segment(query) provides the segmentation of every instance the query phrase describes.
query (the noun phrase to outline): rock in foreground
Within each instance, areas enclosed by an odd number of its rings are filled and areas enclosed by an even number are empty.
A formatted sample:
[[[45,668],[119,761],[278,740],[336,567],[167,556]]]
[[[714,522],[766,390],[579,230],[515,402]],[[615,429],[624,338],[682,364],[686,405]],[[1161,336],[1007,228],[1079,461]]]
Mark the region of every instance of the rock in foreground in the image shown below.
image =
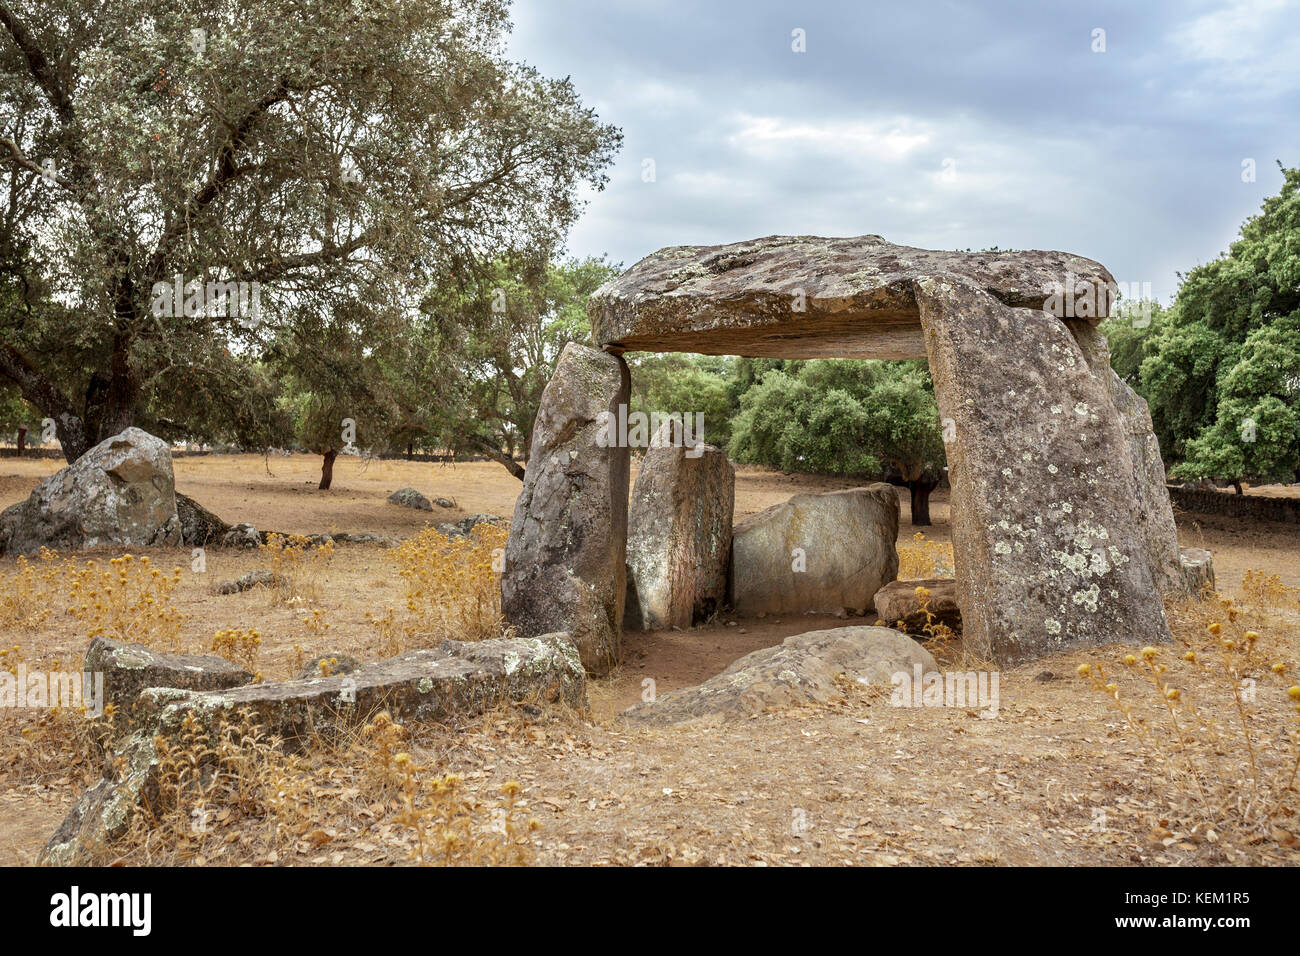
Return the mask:
[[[254,680],[254,675],[221,657],[161,653],[141,645],[122,642],[102,636],[94,639],[88,649],[84,664],[84,672],[103,675],[105,704],[113,704],[119,718],[130,719],[133,704],[142,691],[148,688],[162,687],[198,691],[222,690],[249,684]]]
[[[657,725],[669,725],[700,721],[710,723],[738,719],[769,710],[837,700],[843,695],[835,680],[840,676],[866,684],[888,683],[897,672],[912,675],[919,664],[922,675],[940,670],[931,654],[912,639],[891,628],[851,626],[809,632],[789,637],[779,646],[758,650],[740,658],[720,674],[699,685],[659,695],[653,702],[639,703],[623,713],[626,719]]]
[[[586,676],[573,646],[564,633],[526,639],[499,639],[473,643],[448,641],[433,649],[415,651],[366,665],[347,675],[260,684],[213,692],[196,692],[166,688],[147,688],[134,703],[136,716],[152,718],[118,745],[105,778],[85,792],[44,849],[40,862],[57,865],[83,862],[125,834],[142,799],[157,807],[158,740],[174,740],[188,714],[205,727],[213,727],[217,717],[247,710],[267,733],[277,736],[288,750],[301,750],[315,740],[336,741],[383,709],[397,721],[452,722],[474,716],[499,704],[526,701],[586,706]]]

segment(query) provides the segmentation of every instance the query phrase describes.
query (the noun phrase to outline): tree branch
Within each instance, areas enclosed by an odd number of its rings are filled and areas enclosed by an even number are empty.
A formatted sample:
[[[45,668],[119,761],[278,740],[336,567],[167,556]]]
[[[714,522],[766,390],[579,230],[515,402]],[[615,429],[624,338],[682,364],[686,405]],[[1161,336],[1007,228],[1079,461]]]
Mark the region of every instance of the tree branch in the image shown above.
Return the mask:
[[[187,201],[177,215],[172,217],[149,260],[148,273],[150,285],[159,279],[167,263],[167,257],[173,244],[183,235],[194,216],[213,203],[222,193],[246,168],[236,165],[235,156],[246,144],[258,119],[277,104],[287,99],[292,89],[287,77],[282,79],[275,89],[260,100],[232,127],[230,135],[219,151],[213,171],[206,183]]]
[[[48,59],[27,27],[9,8],[8,4],[0,2],[0,21],[8,31],[27,63],[30,74],[45,94],[61,123],[65,126],[73,124],[74,114],[73,106],[70,96],[62,88]]]

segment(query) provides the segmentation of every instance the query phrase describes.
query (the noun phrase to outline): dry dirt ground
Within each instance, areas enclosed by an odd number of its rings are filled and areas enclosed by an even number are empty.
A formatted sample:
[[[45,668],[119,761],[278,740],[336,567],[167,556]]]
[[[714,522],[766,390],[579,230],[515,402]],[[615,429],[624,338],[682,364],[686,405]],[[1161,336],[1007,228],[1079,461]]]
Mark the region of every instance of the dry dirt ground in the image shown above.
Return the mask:
[[[1162,678],[1196,701],[1206,732],[1162,730],[1170,716],[1140,672],[1118,663],[1127,646],[1053,657],[1000,674],[1000,712],[990,720],[973,709],[892,707],[887,689],[848,689],[839,704],[762,715],[723,726],[647,730],[622,723],[615,715],[640,698],[647,677],[660,693],[701,682],[744,654],[800,632],[847,623],[817,615],[757,620],[724,615],[697,629],[626,635],[626,664],[592,684],[590,714],[502,711],[454,728],[419,728],[407,743],[423,765],[462,774],[472,804],[488,812],[506,780],[520,781],[519,809],[539,820],[527,856],[536,862],[788,864],[1300,864],[1295,795],[1280,788],[1297,756],[1297,719],[1283,693],[1289,680],[1264,685],[1245,716],[1205,665],[1179,660],[1185,648],[1161,651],[1171,670]],[[176,459],[177,487],[226,519],[284,532],[376,531],[401,537],[475,511],[510,516],[520,484],[495,463],[438,464],[339,460],[331,492],[315,490],[320,459],[309,457],[208,456]],[[274,602],[265,589],[218,597],[214,585],[262,565],[259,553],[209,550],[205,574],[190,572],[188,552],[150,552],[156,566],[184,568],[174,601],[186,618],[185,649],[204,653],[218,628],[257,627],[264,639],[259,666],[268,679],[287,679],[302,653],[344,650],[364,659],[379,655],[379,641],[366,618],[400,602],[401,591],[383,547],[342,545],[322,574],[317,601],[329,629],[307,626],[304,608]],[[374,798],[344,759],[315,770],[309,836],[268,840],[263,823],[229,821],[229,838],[188,849],[179,859],[213,863],[401,863],[416,841],[393,793]],[[0,864],[29,863],[90,778],[84,773],[19,771],[12,720],[0,735]],[[1246,569],[1264,569],[1284,587],[1300,588],[1300,527],[1179,515],[1182,543],[1213,550],[1221,593],[1239,598]],[[74,619],[59,607],[41,627],[0,629],[0,647],[19,645],[27,661],[77,663],[88,641]],[[737,468],[736,520],[797,494],[853,486],[851,481]],[[1300,608],[1281,607],[1242,618],[1261,632],[1262,656],[1300,671]],[[58,461],[0,460],[0,507],[19,501]],[[1107,694],[1075,674],[1085,662],[1103,663],[1146,731],[1140,739]],[[1214,649],[1203,629],[1218,608],[1180,609],[1180,638],[1204,656]],[[387,494],[404,485],[458,504],[430,515],[385,503]],[[929,540],[948,541],[948,496],[940,491],[933,500]],[[901,545],[913,534],[904,495]],[[1256,770],[1240,731],[1250,727]],[[0,558],[0,572],[13,574],[15,561]],[[1241,795],[1267,794],[1245,807]]]

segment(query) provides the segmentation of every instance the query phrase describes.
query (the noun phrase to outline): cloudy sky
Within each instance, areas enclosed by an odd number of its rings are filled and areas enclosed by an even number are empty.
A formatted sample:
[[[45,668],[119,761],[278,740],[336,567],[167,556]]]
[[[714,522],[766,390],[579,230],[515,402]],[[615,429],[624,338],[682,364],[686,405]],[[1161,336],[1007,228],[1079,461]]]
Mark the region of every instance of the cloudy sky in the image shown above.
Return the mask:
[[[1217,256],[1282,179],[1275,163],[1300,164],[1300,0],[1058,2],[980,2],[829,0],[516,0],[510,54],[553,76],[571,75],[586,103],[624,131],[625,142],[605,191],[596,195],[569,239],[572,255],[607,254],[626,265],[665,245],[731,242],[770,234],[881,235],[891,241],[929,248],[1040,248],[1065,250],[1098,259],[1122,282],[1151,283],[1152,294],[1166,302],[1177,288],[1177,273]],[[796,30],[803,31],[805,52],[794,52]],[[1247,159],[1255,162],[1254,182],[1242,170]]]

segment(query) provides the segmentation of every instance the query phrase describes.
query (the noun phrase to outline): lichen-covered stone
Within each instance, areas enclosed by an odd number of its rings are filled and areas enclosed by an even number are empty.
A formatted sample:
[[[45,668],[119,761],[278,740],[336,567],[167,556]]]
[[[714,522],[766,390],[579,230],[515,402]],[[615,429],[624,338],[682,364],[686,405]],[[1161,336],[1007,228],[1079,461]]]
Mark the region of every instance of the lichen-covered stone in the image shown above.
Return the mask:
[[[702,684],[661,694],[653,701],[640,703],[624,712],[626,720],[658,725],[734,720],[773,709],[838,700],[843,695],[836,678],[845,678],[867,684],[888,682],[900,671],[912,677],[918,664],[923,674],[939,671],[933,656],[912,639],[890,628],[851,626],[803,633],[788,638],[779,646],[757,650],[733,662],[726,670]]]
[[[474,716],[501,704],[516,702],[559,703],[581,708],[586,706],[586,676],[575,649],[565,633],[524,639],[497,639],[474,643],[447,641],[432,649],[415,651],[364,666],[350,674],[252,685],[220,691],[198,692],[164,688],[148,688],[137,700],[136,716],[149,721],[121,743],[107,766],[106,777],[85,792],[46,845],[40,862],[55,865],[80,864],[125,834],[142,800],[158,810],[158,755],[155,738],[166,740],[176,735],[190,713],[205,727],[213,727],[218,716],[246,712],[289,750],[301,750],[316,740],[335,742],[383,709],[398,721],[448,723]]]
[[[181,544],[181,524],[177,509],[170,451],[165,442],[133,426],[97,444],[70,465],[41,481],[25,501],[10,507],[0,517],[0,549],[9,554],[36,554],[43,546],[65,552],[105,546],[134,547]]]
[[[1090,369],[1106,386],[1127,439],[1132,494],[1137,504],[1135,529],[1145,542],[1153,578],[1163,594],[1179,592],[1183,586],[1177,532],[1166,482],[1164,465],[1147,403],[1112,369],[1108,344],[1103,333],[1088,321],[1067,318],[1066,324],[1079,345]]]
[[[894,486],[876,482],[868,486],[820,494],[801,494],[752,516],[734,527],[730,576],[731,599],[737,613],[865,613],[879,588],[897,576],[898,560],[896,544],[899,522],[899,500]]]
[[[1149,644],[1171,640],[1151,555],[1151,541],[1142,531],[1128,431],[1115,409],[1107,379],[1093,372],[1075,336],[1061,319],[1042,310],[1008,307],[968,278],[918,278],[916,290],[940,415],[951,423],[947,449],[957,586],[966,644],[1005,666],[1073,647],[1119,642]]]
[[[911,580],[896,580],[884,586],[873,596],[876,616],[887,626],[896,627],[910,634],[923,635],[927,625],[944,625],[957,634],[961,632],[962,621],[955,580],[951,578],[930,578]],[[922,609],[922,599],[915,593],[919,587],[929,592],[925,599],[925,606],[929,616]]]
[[[415,489],[409,487],[400,489],[388,496],[387,501],[404,507],[427,511],[433,511],[433,506],[429,499]]]
[[[133,716],[133,703],[145,688],[162,687],[199,691],[220,690],[248,684],[254,680],[254,675],[221,657],[162,653],[142,645],[122,642],[102,636],[95,638],[88,648],[83,667],[86,673],[103,675],[105,703],[114,705],[117,716],[128,722]]]
[[[625,601],[625,558],[629,472],[629,448],[608,442],[608,428],[602,414],[617,416],[619,406],[628,403],[630,381],[627,367],[621,358],[572,342],[562,352],[555,371],[542,396],[523,485],[511,524],[501,584],[503,615],[522,637],[564,630],[570,633],[589,672],[601,673],[621,659],[620,633]]]
[[[920,277],[964,276],[1006,305],[1040,310],[1050,296],[1050,285],[1072,276],[1076,289],[1086,282],[1103,287],[1114,280],[1097,262],[1063,252],[1037,251],[964,253],[920,249],[892,244],[875,235],[846,238],[774,236],[726,245],[669,247],[652,254],[602,286],[587,302],[596,344],[614,350],[682,351],[787,358],[923,358],[926,354],[912,285]]]
[[[628,518],[626,627],[642,630],[672,627],[684,628],[718,610],[725,603],[734,507],[734,469],[721,449],[703,444],[688,448],[683,444],[681,422],[669,418],[655,434],[644,457],[633,489]]]

